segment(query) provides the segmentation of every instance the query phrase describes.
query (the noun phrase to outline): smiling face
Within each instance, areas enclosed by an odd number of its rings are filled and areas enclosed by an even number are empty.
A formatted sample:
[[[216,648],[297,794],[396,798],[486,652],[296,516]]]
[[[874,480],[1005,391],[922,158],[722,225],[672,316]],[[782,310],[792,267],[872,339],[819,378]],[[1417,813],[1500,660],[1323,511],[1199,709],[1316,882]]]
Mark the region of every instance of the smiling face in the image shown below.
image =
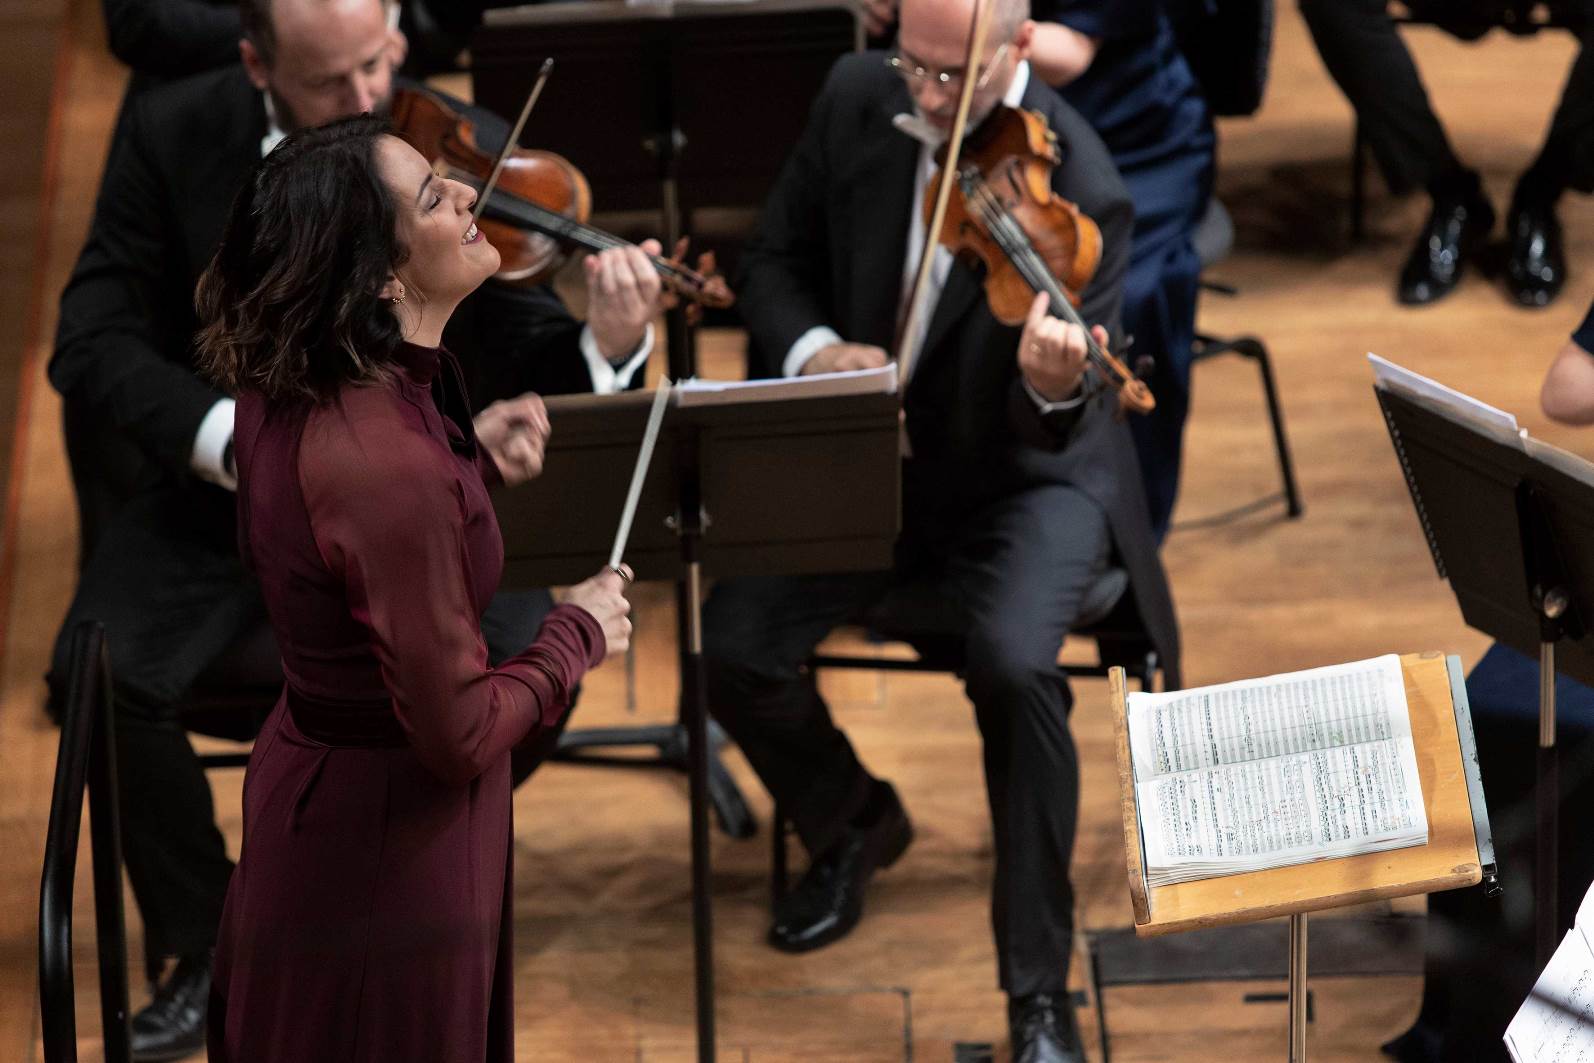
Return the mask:
[[[398,271],[398,278],[415,301],[408,305],[429,313],[448,311],[500,268],[500,255],[471,222],[470,216],[477,193],[466,185],[435,176],[424,158],[409,145],[395,136],[382,136],[376,144],[377,164],[383,179],[391,191],[396,212],[398,239],[408,252],[408,258]]]
[[[1034,24],[1023,18],[1011,19],[1000,5],[993,15],[983,50],[973,73],[964,72],[975,0],[902,0],[898,49],[906,66],[923,68],[930,76],[908,79],[909,90],[920,116],[944,133],[952,128],[964,76],[973,76],[978,84],[971,103],[968,127],[974,128],[994,109],[1008,90],[1019,63],[1028,58]],[[943,85],[934,75],[944,72],[951,75],[950,83]],[[988,0],[1001,5],[1003,0]]]

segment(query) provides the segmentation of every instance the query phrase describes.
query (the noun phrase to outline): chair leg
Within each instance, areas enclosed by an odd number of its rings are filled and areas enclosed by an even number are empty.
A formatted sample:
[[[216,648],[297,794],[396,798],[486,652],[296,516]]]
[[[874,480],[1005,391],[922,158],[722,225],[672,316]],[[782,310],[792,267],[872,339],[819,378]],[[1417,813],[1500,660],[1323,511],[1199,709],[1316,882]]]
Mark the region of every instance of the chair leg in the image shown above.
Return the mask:
[[[1110,1038],[1107,1023],[1102,983],[1100,973],[1100,958],[1097,943],[1092,939],[1089,947],[1090,973],[1092,992],[1096,1008],[1099,1040],[1103,1063],[1111,1063]]]
[[[772,905],[780,902],[786,893],[788,884],[788,824],[781,806],[776,802],[772,812],[772,830],[771,897]]]
[[[1288,517],[1294,519],[1302,515],[1303,511],[1287,438],[1284,427],[1282,409],[1278,396],[1270,355],[1264,344],[1257,337],[1244,337],[1235,343],[1236,351],[1256,362],[1261,378],[1282,479]]]

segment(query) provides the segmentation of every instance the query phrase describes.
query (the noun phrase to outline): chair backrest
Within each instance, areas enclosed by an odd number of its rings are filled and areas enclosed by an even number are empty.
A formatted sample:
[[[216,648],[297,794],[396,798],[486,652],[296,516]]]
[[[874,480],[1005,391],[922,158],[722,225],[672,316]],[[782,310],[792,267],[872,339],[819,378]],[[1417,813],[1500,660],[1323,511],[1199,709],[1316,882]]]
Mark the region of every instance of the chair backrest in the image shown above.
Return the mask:
[[[87,621],[74,629],[67,701],[64,708],[41,880],[40,911],[40,1001],[46,1063],[75,1063],[77,1058],[72,950],[72,916],[76,860],[86,788],[89,796],[104,1057],[110,1063],[130,1060],[125,934],[114,746],[110,708],[110,664],[102,625]]]
[[[1234,246],[1235,232],[1232,217],[1216,196],[1208,198],[1207,206],[1192,236],[1192,242],[1202,269],[1205,270],[1228,256]]]
[[[1273,0],[1169,0],[1167,8],[1180,49],[1200,84],[1212,114],[1223,116],[1244,116],[1254,114],[1261,105],[1268,76],[1274,21]]]

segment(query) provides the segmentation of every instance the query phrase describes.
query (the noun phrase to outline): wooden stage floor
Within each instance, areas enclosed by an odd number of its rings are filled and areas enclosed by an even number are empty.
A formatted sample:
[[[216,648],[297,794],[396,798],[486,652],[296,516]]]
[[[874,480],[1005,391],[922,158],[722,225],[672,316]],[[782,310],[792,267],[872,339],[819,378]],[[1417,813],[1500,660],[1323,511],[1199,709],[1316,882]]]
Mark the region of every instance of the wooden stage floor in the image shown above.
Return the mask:
[[[1580,196],[1563,203],[1574,280],[1558,304],[1525,312],[1476,273],[1442,306],[1402,310],[1392,300],[1393,276],[1426,206],[1388,199],[1375,177],[1365,242],[1346,240],[1350,112],[1314,54],[1293,4],[1281,5],[1272,83],[1260,116],[1222,124],[1220,190],[1239,226],[1239,248],[1212,275],[1240,287],[1239,297],[1208,296],[1201,317],[1207,331],[1260,334],[1274,353],[1307,508],[1303,520],[1284,522],[1275,507],[1227,522],[1175,532],[1165,551],[1184,630],[1187,682],[1197,684],[1390,652],[1441,649],[1475,662],[1487,642],[1464,627],[1446,587],[1436,578],[1374,401],[1363,355],[1373,349],[1515,412],[1536,435],[1588,453],[1594,441],[1546,424],[1536,407],[1538,380],[1594,293],[1594,206]],[[844,942],[796,959],[765,947],[768,831],[754,841],[713,840],[721,1045],[727,1060],[952,1060],[957,1043],[1000,1042],[1005,1024],[985,911],[991,852],[973,720],[959,687],[947,677],[860,675],[826,678],[826,691],[869,765],[897,783],[920,832],[905,861],[878,879],[864,924]],[[522,1060],[686,1060],[693,1056],[685,780],[661,772],[552,765],[516,795],[518,1041]],[[0,1060],[39,1059],[35,971],[38,874],[57,736],[40,712],[42,669],[72,586],[75,517],[59,435],[57,399],[41,378],[58,293],[82,239],[122,75],[100,40],[98,5],[76,0],[61,107],[61,177],[47,206],[42,324],[28,351],[6,350],[6,373],[31,372],[32,403],[20,425],[17,493],[0,688]],[[1482,169],[1498,206],[1537,147],[1574,50],[1570,39],[1491,40],[1470,47],[1422,31],[1411,35],[1426,79],[1462,156]],[[1245,993],[1278,991],[1279,982],[1111,990],[1112,1049],[1117,1060],[1281,1058],[1286,1044],[1283,1003],[1242,1003]],[[1180,521],[1191,522],[1277,490],[1277,475],[1254,370],[1223,360],[1198,368]],[[1083,931],[1129,923],[1104,683],[1082,680],[1073,722],[1083,761],[1083,813],[1074,870]],[[1416,1013],[1420,978],[1319,979],[1312,1056],[1323,1061],[1367,1060]],[[661,721],[674,713],[672,596],[658,586],[639,588],[634,714],[627,707],[624,669],[611,666],[588,682],[577,725]],[[97,1054],[86,862],[79,906],[80,1027],[86,1059]],[[240,772],[213,777],[222,824],[236,846]],[[741,345],[734,333],[705,337],[712,365],[734,367]],[[729,759],[767,829],[768,802],[738,757]],[[1100,1049],[1087,1012],[1082,1014],[1093,1059]]]

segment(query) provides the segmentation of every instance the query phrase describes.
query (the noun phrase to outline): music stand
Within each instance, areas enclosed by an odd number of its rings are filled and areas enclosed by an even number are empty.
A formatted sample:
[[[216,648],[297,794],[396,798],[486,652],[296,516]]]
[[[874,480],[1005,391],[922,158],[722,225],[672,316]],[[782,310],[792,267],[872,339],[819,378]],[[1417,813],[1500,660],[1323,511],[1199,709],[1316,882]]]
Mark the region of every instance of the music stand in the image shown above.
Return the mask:
[[[638,508],[626,559],[640,579],[677,580],[680,625],[681,717],[688,759],[698,1057],[707,1063],[715,1052],[711,895],[709,877],[707,708],[702,655],[701,601],[705,576],[870,570],[891,567],[900,510],[899,405],[893,393],[769,400],[747,399],[711,405],[671,407],[665,417]],[[633,392],[604,396],[557,396],[547,400],[553,432],[543,474],[528,486],[494,495],[505,546],[504,585],[534,587],[573,583],[601,569],[624,500],[651,396]]]
[[[563,2],[489,11],[471,46],[474,101],[500,114],[517,113],[544,57],[554,57],[557,67],[523,136],[524,143],[561,154],[577,163],[591,185],[594,203],[606,211],[643,211],[660,219],[646,228],[670,248],[691,226],[698,208],[757,208],[776,178],[832,63],[839,55],[862,46],[862,32],[852,7],[834,0],[750,0],[732,5]],[[658,764],[685,771],[689,754],[684,720],[669,725],[575,730],[561,736],[557,757],[613,764],[602,751],[639,746],[656,749]],[[714,727],[710,780],[712,802],[722,826],[733,837],[748,838],[757,829],[743,797],[716,755],[723,738]],[[696,376],[695,332],[680,309],[667,313],[669,376],[677,381]],[[678,616],[686,616],[683,583],[678,586]]]
[[[722,241],[743,239],[805,124],[809,110],[836,58],[864,47],[863,29],[849,0],[739,0],[735,2],[607,2],[557,2],[488,11],[471,47],[474,100],[499,114],[517,114],[545,56],[555,58],[555,71],[521,139],[525,145],[554,151],[573,161],[588,179],[596,212],[644,212],[641,233],[660,236],[668,249],[679,235],[715,225],[714,247],[728,273],[734,275],[734,253]],[[672,379],[686,379],[674,360],[676,335],[671,334]]]
[[[1557,913],[1557,843],[1559,788],[1556,742],[1554,679],[1557,669],[1585,684],[1594,684],[1594,641],[1584,623],[1594,589],[1594,465],[1526,436],[1510,417],[1417,377],[1406,381],[1385,377],[1374,387],[1439,575],[1450,583],[1467,624],[1540,662],[1540,722],[1537,753],[1535,895],[1536,955],[1540,967],[1548,962],[1560,934]]]

